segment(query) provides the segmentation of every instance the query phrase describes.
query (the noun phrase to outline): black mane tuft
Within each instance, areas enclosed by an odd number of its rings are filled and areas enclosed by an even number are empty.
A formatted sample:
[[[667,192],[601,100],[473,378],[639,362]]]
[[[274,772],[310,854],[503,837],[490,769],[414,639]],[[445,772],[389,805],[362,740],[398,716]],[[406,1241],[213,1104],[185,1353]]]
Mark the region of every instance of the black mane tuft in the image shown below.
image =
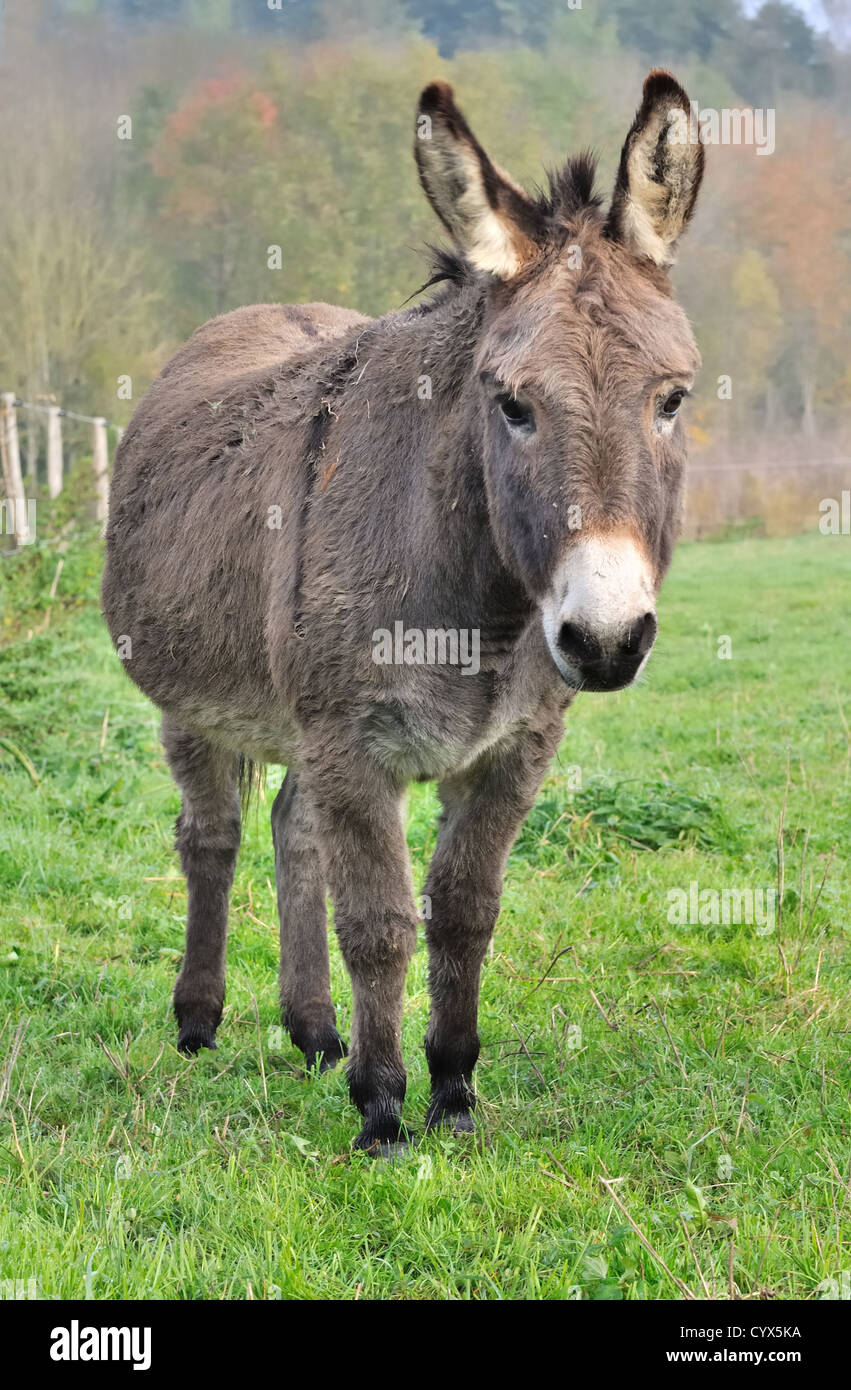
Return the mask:
[[[404,303],[407,303],[416,296],[434,287],[446,284],[462,285],[469,282],[473,274],[472,269],[459,252],[445,248],[437,247],[429,244],[425,248],[431,275]],[[422,307],[429,307],[437,302],[440,296],[435,296]]]
[[[547,240],[560,241],[566,223],[583,211],[601,208],[602,199],[595,191],[596,159],[589,150],[569,159],[561,169],[548,171],[546,188],[538,188],[533,196],[533,219],[537,223],[539,239],[543,245]],[[428,245],[426,248],[431,276],[411,295],[410,300],[436,286],[447,285],[463,286],[470,283],[477,273],[458,251]],[[443,296],[439,294],[419,305],[424,312],[440,302]]]
[[[549,171],[547,188],[539,192],[537,200],[538,211],[548,222],[568,220],[584,209],[601,207],[602,198],[595,192],[596,160],[591,151],[585,151],[567,161],[563,167],[557,170]]]

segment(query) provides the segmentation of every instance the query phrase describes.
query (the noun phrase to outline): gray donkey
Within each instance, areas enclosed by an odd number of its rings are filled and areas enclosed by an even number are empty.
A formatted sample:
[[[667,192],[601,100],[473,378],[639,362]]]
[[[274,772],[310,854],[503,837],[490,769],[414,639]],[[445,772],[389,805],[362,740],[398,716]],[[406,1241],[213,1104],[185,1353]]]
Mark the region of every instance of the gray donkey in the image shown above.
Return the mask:
[[[281,940],[281,1000],[285,1026],[309,1063],[329,1067],[346,1054],[330,993],[325,891],[353,988],[349,1091],[364,1120],[356,1146],[385,1154],[404,1141],[401,1109],[407,1084],[400,1043],[406,967],[416,944],[417,919],[403,823],[403,793],[410,780],[437,780],[443,814],[427,881],[431,1013],[425,1045],[433,1092],[426,1125],[471,1130],[480,968],[497,918],[505,861],[561,738],[564,712],[577,692],[622,689],[641,672],[656,637],[655,602],[678,528],[686,447],[678,411],[700,361],[687,320],[673,300],[667,270],[702,181],[703,151],[685,93],[669,73],[654,71],[626,140],[608,213],[594,194],[591,158],[574,158],[532,197],[489,160],[443,82],[425,88],[417,111],[415,153],[423,189],[456,248],[438,255],[431,299],[377,320],[322,304],[254,306],[223,315],[202,326],[164,369],[135,413],[116,454],[102,607],[131,678],[162,709],[164,747],[182,798],[176,841],[188,887],[187,951],[173,994],[182,1051],[214,1046],[224,1002],[228,901],[240,838],[240,774],[248,762],[286,763],[286,779],[271,809]],[[460,636],[475,649],[475,659],[458,660]]]

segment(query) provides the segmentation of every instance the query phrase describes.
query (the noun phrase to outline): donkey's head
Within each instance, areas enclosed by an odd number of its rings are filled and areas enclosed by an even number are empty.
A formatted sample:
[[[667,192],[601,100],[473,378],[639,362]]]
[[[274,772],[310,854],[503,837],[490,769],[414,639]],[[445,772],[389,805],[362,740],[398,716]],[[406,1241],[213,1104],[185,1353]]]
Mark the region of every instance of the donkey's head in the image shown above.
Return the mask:
[[[481,284],[483,312],[474,367],[477,428],[480,432],[490,524],[501,558],[540,608],[546,639],[554,661],[567,683],[590,690],[613,690],[629,684],[645,664],[656,635],[655,602],[678,528],[686,447],[679,411],[700,362],[686,316],[672,299],[667,272],[680,234],[692,214],[703,171],[703,153],[684,90],[667,73],[653,72],[645,82],[642,102],[623,148],[611,205],[606,215],[593,192],[594,163],[586,156],[572,161],[551,179],[548,193],[532,198],[491,162],[467,124],[446,84],[434,83],[421,94],[415,151],[423,188],[461,253],[462,276]]]

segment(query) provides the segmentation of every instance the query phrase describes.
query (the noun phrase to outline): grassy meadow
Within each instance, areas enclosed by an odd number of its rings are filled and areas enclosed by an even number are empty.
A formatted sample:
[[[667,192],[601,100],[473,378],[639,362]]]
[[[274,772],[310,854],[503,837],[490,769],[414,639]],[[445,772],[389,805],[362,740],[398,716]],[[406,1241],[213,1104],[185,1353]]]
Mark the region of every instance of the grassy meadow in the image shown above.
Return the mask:
[[[848,847],[851,840],[851,541],[806,535],[682,545],[660,601],[660,641],[642,685],[614,696],[581,696],[568,716],[561,753],[511,856],[497,935],[482,978],[479,1130],[473,1139],[426,1136],[406,1161],[379,1163],[349,1150],[358,1126],[341,1070],[307,1080],[276,1016],[277,933],[268,809],[283,771],[269,768],[265,797],[249,810],[232,902],[227,1005],[216,1051],[188,1061],[177,1054],[169,996],[182,953],[185,892],[171,844],[178,799],[159,747],[157,714],[125,677],[97,613],[100,544],[94,535],[65,541],[60,577],[55,542],[1,561],[0,596],[0,1280],[35,1281],[39,1297],[110,1299],[815,1299],[836,1295],[851,1268]],[[422,1045],[428,1015],[426,957],[421,947],[409,971],[405,1024],[409,1122],[421,1128],[429,1086]],[[712,920],[722,889],[772,891],[782,892],[775,922]],[[409,795],[409,840],[419,883],[436,833],[434,788],[416,786]],[[672,902],[705,892],[702,923],[672,920]],[[351,996],[334,946],[334,998],[346,1033]]]

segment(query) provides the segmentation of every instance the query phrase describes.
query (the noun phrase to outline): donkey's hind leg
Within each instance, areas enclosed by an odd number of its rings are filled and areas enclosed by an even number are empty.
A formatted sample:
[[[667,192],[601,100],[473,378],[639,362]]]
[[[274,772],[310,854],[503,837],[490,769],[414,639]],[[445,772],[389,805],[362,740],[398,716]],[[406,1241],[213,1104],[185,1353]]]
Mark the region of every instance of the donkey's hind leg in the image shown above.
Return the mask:
[[[274,803],[271,818],[274,844],[281,947],[280,992],[283,1021],[295,1046],[303,1052],[309,1069],[318,1061],[323,1072],[347,1054],[345,1044],[337,1031],[335,1009],[331,999],[325,885],[313,824],[299,789],[295,772],[290,768]]]
[[[221,1018],[225,992],[225,966],[228,902],[240,840],[241,820],[238,786],[239,756],[187,731],[167,716],[163,719],[163,741],[172,772],[183,796],[176,828],[176,843],[188,889],[186,949],[183,965],[176,983],[173,1002],[179,1028],[178,1049],[193,1054],[203,1047],[216,1048],[215,1033]]]

